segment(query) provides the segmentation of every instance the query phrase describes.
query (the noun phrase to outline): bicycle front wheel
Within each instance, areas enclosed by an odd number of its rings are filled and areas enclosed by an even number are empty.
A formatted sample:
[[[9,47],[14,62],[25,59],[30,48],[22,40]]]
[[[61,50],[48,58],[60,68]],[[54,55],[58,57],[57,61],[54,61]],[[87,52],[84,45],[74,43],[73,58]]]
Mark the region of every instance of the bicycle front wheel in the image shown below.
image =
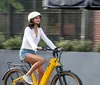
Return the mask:
[[[9,71],[6,75],[3,81],[3,85],[12,85],[12,81],[17,78],[19,78],[19,77],[24,75],[24,72],[20,69],[13,69]],[[29,85],[24,83],[26,82],[16,82],[16,85]]]
[[[82,82],[78,76],[72,72],[68,71],[64,71],[62,72],[61,72],[60,76],[56,75],[54,77],[50,85],[83,85]]]

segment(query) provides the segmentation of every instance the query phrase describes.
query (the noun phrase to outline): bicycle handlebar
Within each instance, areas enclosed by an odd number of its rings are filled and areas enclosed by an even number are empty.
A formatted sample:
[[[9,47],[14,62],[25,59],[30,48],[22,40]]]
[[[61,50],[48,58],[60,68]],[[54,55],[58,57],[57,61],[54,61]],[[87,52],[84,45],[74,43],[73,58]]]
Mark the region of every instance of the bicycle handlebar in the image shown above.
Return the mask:
[[[42,50],[45,51],[51,51],[58,52],[62,52],[60,51],[66,52],[66,50],[62,48],[56,47],[58,48],[52,49],[48,47],[42,47]]]
[[[53,51],[53,49],[46,47],[42,47],[42,51]]]
[[[52,49],[48,47],[42,47],[42,51],[54,51],[52,53],[54,57],[58,56],[56,57],[60,56],[58,54],[59,52],[61,56],[62,52],[66,52],[67,51],[62,48],[56,47],[58,48]]]

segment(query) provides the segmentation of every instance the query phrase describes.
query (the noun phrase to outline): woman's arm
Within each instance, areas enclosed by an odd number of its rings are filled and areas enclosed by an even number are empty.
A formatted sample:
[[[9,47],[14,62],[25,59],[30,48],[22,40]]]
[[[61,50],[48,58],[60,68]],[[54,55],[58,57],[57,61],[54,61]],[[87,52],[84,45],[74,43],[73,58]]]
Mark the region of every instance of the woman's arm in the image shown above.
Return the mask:
[[[53,42],[49,39],[48,38],[43,31],[41,27],[40,30],[41,28],[41,38],[42,38],[45,43],[46,41],[46,43],[51,49],[55,49],[57,47],[52,43]]]

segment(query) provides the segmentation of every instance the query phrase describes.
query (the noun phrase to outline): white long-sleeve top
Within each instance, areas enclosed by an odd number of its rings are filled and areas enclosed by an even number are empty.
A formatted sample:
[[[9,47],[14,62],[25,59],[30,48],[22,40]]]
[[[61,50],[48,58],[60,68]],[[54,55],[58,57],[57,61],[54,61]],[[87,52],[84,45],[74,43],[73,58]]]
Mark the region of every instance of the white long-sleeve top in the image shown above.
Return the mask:
[[[43,40],[51,49],[55,49],[56,47],[52,42],[49,38],[48,40],[48,38],[43,31],[42,28],[38,28],[38,34],[37,38],[36,35],[34,31],[34,27],[33,29],[31,29],[28,27],[26,27],[24,31],[23,41],[22,42],[21,49],[30,49],[36,51],[38,51],[36,49],[38,46],[38,42],[39,44],[40,39],[44,39]]]

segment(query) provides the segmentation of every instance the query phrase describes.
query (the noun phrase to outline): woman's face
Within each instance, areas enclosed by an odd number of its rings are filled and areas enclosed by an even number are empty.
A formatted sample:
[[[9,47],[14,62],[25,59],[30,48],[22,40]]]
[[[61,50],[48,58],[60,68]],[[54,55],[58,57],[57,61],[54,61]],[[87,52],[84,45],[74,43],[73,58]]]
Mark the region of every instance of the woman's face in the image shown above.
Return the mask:
[[[35,24],[40,24],[40,16],[38,16],[36,17],[31,21]]]

